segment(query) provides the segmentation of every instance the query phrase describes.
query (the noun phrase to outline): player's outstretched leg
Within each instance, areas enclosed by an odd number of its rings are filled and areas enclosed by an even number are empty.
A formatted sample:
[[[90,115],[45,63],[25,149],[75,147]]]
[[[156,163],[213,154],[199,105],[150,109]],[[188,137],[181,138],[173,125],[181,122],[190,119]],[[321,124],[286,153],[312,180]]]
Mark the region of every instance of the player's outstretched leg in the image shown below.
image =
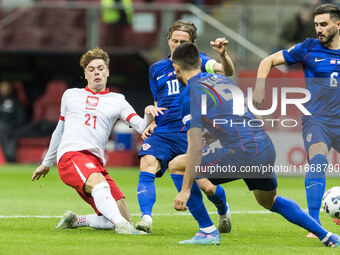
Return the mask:
[[[146,233],[142,231],[139,231],[129,222],[121,215],[119,209],[115,200],[112,196],[109,184],[105,181],[103,182],[99,182],[103,177],[102,175],[94,173],[88,179],[85,186],[85,190],[87,193],[90,189],[96,207],[101,214],[107,219],[111,221],[115,226],[115,232],[118,234],[127,234],[146,235]]]
[[[140,230],[144,231],[150,234],[152,233],[152,209],[155,203],[156,199],[155,178],[155,174],[141,171],[139,176],[139,180],[137,189],[137,193],[138,201],[140,208],[142,216],[142,220],[141,221],[136,223],[136,228]]]
[[[103,216],[98,216],[97,214],[83,215],[77,215],[70,211],[67,211],[57,225],[56,228],[60,228],[64,229],[71,228],[90,227],[91,228],[98,229],[113,230],[116,226],[113,224],[107,219]]]
[[[219,217],[219,224],[218,229],[220,233],[231,233],[231,215],[230,210],[226,201],[225,190],[219,185],[215,185],[210,182],[207,178],[197,178],[196,181],[202,191],[206,194],[208,199],[216,206]],[[169,169],[170,173],[175,174],[183,174],[185,169],[186,158],[186,154],[176,156],[173,160],[169,162]]]
[[[228,205],[226,201],[226,197],[224,188],[221,186],[212,184],[208,179],[204,178],[202,179],[198,179],[196,180],[200,188],[206,195],[209,200],[216,206],[219,217],[219,224],[218,229],[220,233],[230,233],[231,231],[231,213]]]
[[[191,194],[189,199],[187,203],[189,210],[198,223],[199,225],[199,230],[193,238],[185,241],[181,241],[180,244],[206,244],[215,245],[220,244],[221,240],[219,231],[216,228],[212,222],[208,213],[204,205],[202,195],[198,185],[195,181],[191,189]],[[177,174],[171,174],[171,177],[178,191],[180,191],[182,187],[183,175]]]
[[[140,208],[142,216],[142,220],[141,221],[136,223],[136,227],[137,229],[142,230],[150,234],[152,233],[152,217],[151,215],[153,206],[156,200],[155,179],[155,175],[151,173],[145,172],[140,172],[139,179],[139,181],[137,189],[137,195]]]
[[[155,174],[160,170],[161,164],[159,160],[155,157],[151,155],[144,155],[140,160],[140,167],[141,171],[139,176],[139,180],[137,190],[137,195],[142,217],[141,221],[136,223],[136,228],[140,230],[144,231],[150,234],[152,233],[152,210],[156,200],[155,178]]]
[[[296,202],[290,199],[286,198],[276,195],[276,190],[269,191],[265,191],[255,190],[254,193],[255,196],[260,205],[274,212],[281,214],[286,220],[299,226],[314,234],[322,241],[325,246],[332,247],[340,247],[340,240],[338,236],[329,232],[325,229],[314,219],[308,214],[301,209]]]
[[[316,221],[320,223],[319,216],[320,208],[322,199],[325,189],[325,182],[326,184],[325,175],[325,171],[328,165],[328,161],[325,155],[321,154],[316,154],[310,161],[310,167],[309,171],[305,174],[305,186],[309,213]]]
[[[310,162],[310,167],[309,171],[305,174],[305,186],[309,215],[313,218],[319,223],[320,223],[319,215],[322,198],[325,190],[326,180],[325,175],[325,171],[328,165],[328,161],[325,155],[321,154],[316,154],[318,155],[313,156]],[[313,233],[309,233],[306,237],[311,238],[317,238]]]

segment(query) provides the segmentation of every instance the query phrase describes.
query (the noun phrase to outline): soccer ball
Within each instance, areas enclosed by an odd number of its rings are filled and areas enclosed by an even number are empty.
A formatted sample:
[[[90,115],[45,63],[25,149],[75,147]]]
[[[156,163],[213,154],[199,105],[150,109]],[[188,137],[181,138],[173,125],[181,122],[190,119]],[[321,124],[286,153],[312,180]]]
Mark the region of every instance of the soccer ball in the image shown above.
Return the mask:
[[[335,186],[337,187],[333,187],[325,192],[325,193],[322,200],[322,206],[325,212],[331,217],[336,219],[340,219],[340,186]]]

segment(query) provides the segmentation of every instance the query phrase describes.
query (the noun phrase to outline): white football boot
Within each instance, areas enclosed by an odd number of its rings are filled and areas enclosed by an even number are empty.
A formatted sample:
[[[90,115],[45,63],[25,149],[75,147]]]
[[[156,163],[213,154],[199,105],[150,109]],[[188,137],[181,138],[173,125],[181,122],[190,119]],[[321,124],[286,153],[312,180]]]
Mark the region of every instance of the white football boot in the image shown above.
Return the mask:
[[[141,221],[136,223],[136,229],[141,230],[149,234],[152,234],[152,219],[149,215],[145,215],[143,216]]]
[[[64,215],[60,221],[56,226],[56,228],[65,229],[72,228],[76,228],[77,223],[78,219],[78,216],[72,212],[71,211],[67,211]]]
[[[137,230],[130,222],[126,221],[122,221],[116,224],[115,225],[115,233],[118,234],[126,234],[143,235],[147,235],[147,233],[143,231]]]
[[[230,233],[231,231],[232,224],[231,221],[231,213],[229,205],[228,208],[227,213],[223,215],[219,215],[219,224],[218,229],[220,233]]]

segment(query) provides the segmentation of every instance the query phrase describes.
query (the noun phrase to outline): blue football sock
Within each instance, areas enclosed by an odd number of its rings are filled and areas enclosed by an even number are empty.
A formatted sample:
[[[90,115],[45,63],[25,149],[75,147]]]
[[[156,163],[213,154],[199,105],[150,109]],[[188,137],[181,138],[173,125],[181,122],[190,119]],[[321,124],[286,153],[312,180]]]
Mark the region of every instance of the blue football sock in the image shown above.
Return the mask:
[[[204,205],[202,195],[199,187],[197,183],[195,181],[191,189],[191,194],[189,199],[187,203],[189,210],[198,223],[200,228],[204,228],[213,225],[213,222],[212,222],[208,213]],[[178,191],[180,191],[182,187],[183,179],[183,175],[175,174],[171,174],[171,177]]]
[[[273,212],[279,213],[281,215],[290,222],[300,226],[310,232],[316,235],[320,240],[324,238],[328,232],[328,231],[323,228],[319,223],[308,214],[302,210],[296,202],[290,199],[279,196],[277,196],[275,200],[274,204],[271,210]]]
[[[311,159],[309,164],[310,166],[309,170],[305,176],[305,186],[306,192],[307,202],[309,213],[314,219],[320,223],[319,216],[320,208],[323,195],[324,194],[326,181],[325,176],[325,172],[328,165],[328,161],[324,154],[317,154]]]
[[[207,197],[216,207],[219,215],[223,215],[227,213],[228,208],[226,200],[226,197],[224,188],[219,185],[217,185],[215,194],[212,196],[208,196],[207,194]]]
[[[155,175],[151,173],[141,171],[139,175],[139,180],[137,190],[137,195],[140,208],[142,215],[147,215],[151,216],[153,206],[156,201],[155,179]]]

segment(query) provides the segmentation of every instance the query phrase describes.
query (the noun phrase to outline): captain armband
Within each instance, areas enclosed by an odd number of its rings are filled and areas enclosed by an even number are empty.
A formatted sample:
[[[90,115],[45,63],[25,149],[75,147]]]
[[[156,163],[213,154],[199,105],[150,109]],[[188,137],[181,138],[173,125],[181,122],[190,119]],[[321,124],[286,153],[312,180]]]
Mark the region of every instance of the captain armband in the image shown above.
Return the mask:
[[[208,73],[210,73],[215,74],[214,67],[214,66],[217,62],[215,60],[211,59],[210,60],[209,59],[205,65],[205,68]]]

